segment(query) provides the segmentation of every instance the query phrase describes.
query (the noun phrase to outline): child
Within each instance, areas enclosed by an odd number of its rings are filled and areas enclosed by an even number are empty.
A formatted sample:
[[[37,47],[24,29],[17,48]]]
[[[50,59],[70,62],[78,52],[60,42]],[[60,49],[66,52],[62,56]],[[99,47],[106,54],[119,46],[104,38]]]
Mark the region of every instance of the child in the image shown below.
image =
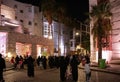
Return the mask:
[[[69,65],[67,66],[66,75],[66,79],[67,79],[71,78],[71,74],[72,76],[71,71],[71,66]]]
[[[90,63],[87,59],[84,66],[86,66],[84,68],[86,76],[86,82],[89,82],[90,81],[91,73],[90,67]]]

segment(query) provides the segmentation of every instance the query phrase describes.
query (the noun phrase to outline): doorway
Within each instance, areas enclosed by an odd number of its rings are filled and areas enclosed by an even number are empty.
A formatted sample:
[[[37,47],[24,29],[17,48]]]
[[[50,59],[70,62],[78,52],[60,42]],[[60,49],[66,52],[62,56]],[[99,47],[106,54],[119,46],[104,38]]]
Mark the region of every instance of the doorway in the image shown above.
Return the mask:
[[[31,55],[31,44],[24,43],[16,42],[16,53],[18,56],[22,55],[20,56]]]
[[[4,57],[8,56],[6,54],[6,49],[7,37],[7,33],[5,32],[0,32],[0,52],[3,56]]]

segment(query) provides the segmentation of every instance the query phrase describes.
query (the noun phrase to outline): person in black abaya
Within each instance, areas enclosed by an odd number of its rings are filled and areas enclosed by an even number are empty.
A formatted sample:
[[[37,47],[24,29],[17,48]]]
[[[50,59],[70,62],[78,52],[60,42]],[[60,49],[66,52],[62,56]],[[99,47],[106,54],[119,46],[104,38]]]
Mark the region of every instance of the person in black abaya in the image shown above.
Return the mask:
[[[7,68],[6,67],[5,61],[2,57],[2,54],[0,52],[0,82],[4,82],[5,81],[3,77],[3,69]]]
[[[65,75],[67,67],[66,61],[64,56],[61,56],[60,59],[60,79],[61,81],[65,81],[66,79]]]
[[[45,56],[42,56],[42,65],[45,70],[47,66],[47,60]]]
[[[34,77],[34,60],[30,55],[27,59],[27,75],[30,77]]]
[[[40,66],[41,58],[42,57],[38,56],[37,61],[37,65]]]
[[[78,78],[78,66],[80,62],[79,61],[75,55],[73,55],[71,60],[70,63],[72,71],[72,77],[73,81],[77,82]]]

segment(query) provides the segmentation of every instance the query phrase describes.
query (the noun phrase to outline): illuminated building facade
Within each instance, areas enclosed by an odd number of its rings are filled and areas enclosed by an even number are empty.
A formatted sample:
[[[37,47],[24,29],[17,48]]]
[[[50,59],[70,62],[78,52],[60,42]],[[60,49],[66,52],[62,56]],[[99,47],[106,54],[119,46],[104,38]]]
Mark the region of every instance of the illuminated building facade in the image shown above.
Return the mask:
[[[70,29],[64,25],[65,24],[59,23],[54,21],[53,24],[54,25],[53,30],[53,36],[54,44],[54,48],[55,54],[57,51],[58,55],[63,55],[61,56],[66,55],[70,52],[70,45],[69,47],[70,43],[69,41],[70,39],[70,34],[69,36],[70,30]],[[59,49],[59,50],[58,51],[58,49]]]
[[[23,56],[27,54],[28,55],[39,56],[46,55],[44,56],[54,55],[54,52],[58,51],[58,47],[59,47],[60,55],[65,55],[69,50],[68,46],[69,44],[69,38],[68,36],[69,34],[65,32],[67,30],[68,33],[69,31],[66,28],[64,24],[61,24],[57,22],[53,21],[53,24],[49,27],[48,28],[48,23],[44,18],[42,15],[42,12],[40,12],[38,7],[33,5],[24,3],[18,2],[14,0],[2,0],[1,13],[1,18],[0,37],[0,42],[4,43],[0,45],[0,53],[4,54],[5,57],[9,57],[18,55],[22,55]],[[59,36],[59,40],[58,38]]]
[[[120,31],[119,33],[120,29],[120,26],[119,28],[120,24],[120,20],[119,22],[120,18],[119,13],[120,15],[119,11],[120,13],[120,7],[119,9],[120,5],[120,1],[118,0],[106,0],[110,2],[111,6],[111,12],[113,15],[111,19],[112,27],[112,31],[111,38],[109,40],[109,45],[110,49],[105,49],[107,50],[103,49],[102,52],[102,58],[108,60],[106,61],[111,62],[113,60],[120,60],[120,46],[119,48],[120,44]],[[98,60],[97,57],[98,59],[97,54],[97,50],[94,48],[93,43],[93,37],[91,33],[91,41],[90,39],[91,43],[91,46],[90,44],[91,48],[91,58],[93,61],[97,61]],[[96,1],[102,2],[100,1],[106,1],[104,0],[89,0],[89,6],[90,12],[92,8],[90,7],[93,5],[95,5],[100,4]],[[91,22],[91,28],[92,26],[92,20]]]
[[[39,12],[39,8],[31,5],[30,4],[26,4],[18,2],[17,2],[14,0],[3,0],[1,6],[1,10],[0,15],[1,13],[0,20],[0,43],[1,41],[0,48],[0,53],[2,53],[4,57],[6,57],[10,58],[11,56],[22,55],[22,56],[27,55],[31,55],[35,57],[43,55],[47,56],[51,54],[53,54],[54,49],[53,46],[53,41],[52,39],[44,38],[43,35],[43,24],[41,12]]]

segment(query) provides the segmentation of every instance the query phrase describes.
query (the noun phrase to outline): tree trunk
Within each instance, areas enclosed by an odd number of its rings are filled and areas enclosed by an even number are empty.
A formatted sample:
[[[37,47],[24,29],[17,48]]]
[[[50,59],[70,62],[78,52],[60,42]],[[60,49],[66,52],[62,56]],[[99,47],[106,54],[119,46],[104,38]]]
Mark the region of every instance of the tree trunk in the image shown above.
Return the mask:
[[[102,37],[100,35],[98,38],[98,63],[100,58],[101,60],[102,58]]]

